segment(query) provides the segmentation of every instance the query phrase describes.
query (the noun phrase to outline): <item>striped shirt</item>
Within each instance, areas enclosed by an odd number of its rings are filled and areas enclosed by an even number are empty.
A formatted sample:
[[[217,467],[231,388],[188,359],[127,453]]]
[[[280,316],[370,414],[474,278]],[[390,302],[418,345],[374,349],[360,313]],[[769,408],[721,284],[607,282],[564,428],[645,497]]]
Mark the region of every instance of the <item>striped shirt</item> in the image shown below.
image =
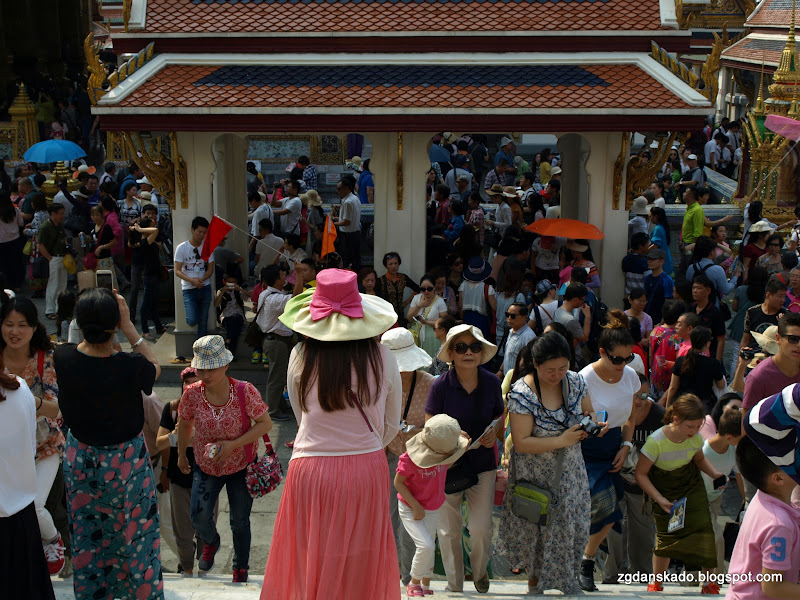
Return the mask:
[[[688,440],[678,443],[673,442],[667,438],[664,431],[666,427],[662,427],[649,436],[641,450],[642,454],[652,461],[656,467],[666,471],[672,471],[689,463],[697,452],[702,449],[704,442],[702,436],[698,433]]]

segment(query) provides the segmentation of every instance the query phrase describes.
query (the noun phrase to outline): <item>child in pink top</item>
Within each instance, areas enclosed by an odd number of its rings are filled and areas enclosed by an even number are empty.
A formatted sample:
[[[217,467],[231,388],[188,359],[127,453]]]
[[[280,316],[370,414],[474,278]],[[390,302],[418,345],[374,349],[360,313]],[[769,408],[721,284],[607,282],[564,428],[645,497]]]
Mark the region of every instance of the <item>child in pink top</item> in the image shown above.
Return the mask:
[[[758,490],[747,508],[730,562],[729,573],[744,579],[731,582],[725,598],[739,600],[769,597],[800,597],[800,585],[797,580],[800,569],[800,510],[791,505],[791,494],[797,484],[768,458],[749,438],[745,437],[737,445],[736,462],[743,477],[757,486]],[[756,577],[762,574],[777,574],[776,581],[757,581]]]
[[[468,437],[463,436],[457,420],[445,414],[439,414],[429,419],[422,431],[406,442],[407,451],[399,457],[394,484],[398,492],[398,507],[400,519],[416,547],[411,567],[411,579],[406,591],[409,598],[432,594],[430,580],[434,565],[435,539],[438,521],[438,510],[445,501],[446,469],[463,455],[469,443]]]

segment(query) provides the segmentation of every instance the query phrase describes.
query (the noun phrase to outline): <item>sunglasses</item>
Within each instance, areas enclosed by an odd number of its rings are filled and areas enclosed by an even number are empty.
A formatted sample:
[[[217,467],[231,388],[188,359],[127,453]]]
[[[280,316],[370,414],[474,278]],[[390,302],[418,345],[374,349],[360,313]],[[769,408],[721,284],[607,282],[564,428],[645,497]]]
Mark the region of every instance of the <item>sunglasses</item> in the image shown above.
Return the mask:
[[[505,312],[505,316],[507,319],[510,318],[515,318],[521,315],[517,313],[515,313]]]
[[[481,342],[474,342],[470,344],[464,343],[456,343],[453,348],[457,354],[465,354],[469,350],[474,354],[478,354],[482,352],[483,346]]]
[[[434,287],[426,286],[424,287],[420,287],[420,290],[423,292],[429,292],[434,291],[435,288]]]
[[[787,335],[782,337],[787,340],[789,344],[794,345],[800,344],[800,336],[796,335]]]
[[[613,356],[609,354],[606,355],[612,364],[616,365],[627,364],[631,363],[634,359],[635,354],[631,353],[628,357],[623,357]]]

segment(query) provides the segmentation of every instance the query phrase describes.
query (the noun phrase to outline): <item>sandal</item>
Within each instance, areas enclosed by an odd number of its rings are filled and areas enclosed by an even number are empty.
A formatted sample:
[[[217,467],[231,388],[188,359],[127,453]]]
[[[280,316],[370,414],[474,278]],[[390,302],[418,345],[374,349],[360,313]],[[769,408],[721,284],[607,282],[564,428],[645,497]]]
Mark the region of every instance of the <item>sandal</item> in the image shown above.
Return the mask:
[[[292,440],[284,443],[285,447],[290,448],[288,449],[293,449],[295,440]]]
[[[522,570],[522,569],[515,568],[511,568],[509,569],[512,574],[517,575],[521,574]]]
[[[172,364],[185,364],[189,362],[189,360],[184,357],[180,356],[179,356],[169,362]]]
[[[146,333],[142,333],[142,337],[143,339],[151,341],[155,339],[154,336],[148,332]]]
[[[55,314],[50,314],[46,315],[46,318],[50,320],[55,320],[57,319],[57,315]]]

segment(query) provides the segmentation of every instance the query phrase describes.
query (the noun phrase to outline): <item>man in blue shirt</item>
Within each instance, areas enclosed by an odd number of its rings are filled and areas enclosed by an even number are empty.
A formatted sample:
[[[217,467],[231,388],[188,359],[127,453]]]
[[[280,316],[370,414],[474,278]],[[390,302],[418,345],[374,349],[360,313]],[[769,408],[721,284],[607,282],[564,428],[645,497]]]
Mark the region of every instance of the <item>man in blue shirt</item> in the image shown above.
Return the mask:
[[[374,204],[374,184],[373,175],[369,169],[370,159],[368,159],[363,161],[363,170],[358,180],[357,184],[359,199],[361,204]]]
[[[647,255],[647,267],[651,272],[645,276],[644,287],[646,293],[647,301],[645,311],[652,319],[654,324],[660,323],[662,319],[662,311],[665,300],[674,296],[674,283],[671,277],[662,271],[666,256],[666,252],[658,248],[652,248]]]
[[[128,186],[128,183],[131,183],[137,187],[137,179],[141,179],[144,175],[143,171],[138,166],[135,162],[131,161],[128,173],[122,181],[120,185],[120,190],[119,199],[122,200],[125,198],[125,192]]]
[[[497,166],[501,159],[506,159],[508,166],[505,167],[505,185],[513,185],[516,172],[516,168],[514,166],[513,140],[507,136],[504,136],[499,143],[500,148],[495,156],[494,164]]]

